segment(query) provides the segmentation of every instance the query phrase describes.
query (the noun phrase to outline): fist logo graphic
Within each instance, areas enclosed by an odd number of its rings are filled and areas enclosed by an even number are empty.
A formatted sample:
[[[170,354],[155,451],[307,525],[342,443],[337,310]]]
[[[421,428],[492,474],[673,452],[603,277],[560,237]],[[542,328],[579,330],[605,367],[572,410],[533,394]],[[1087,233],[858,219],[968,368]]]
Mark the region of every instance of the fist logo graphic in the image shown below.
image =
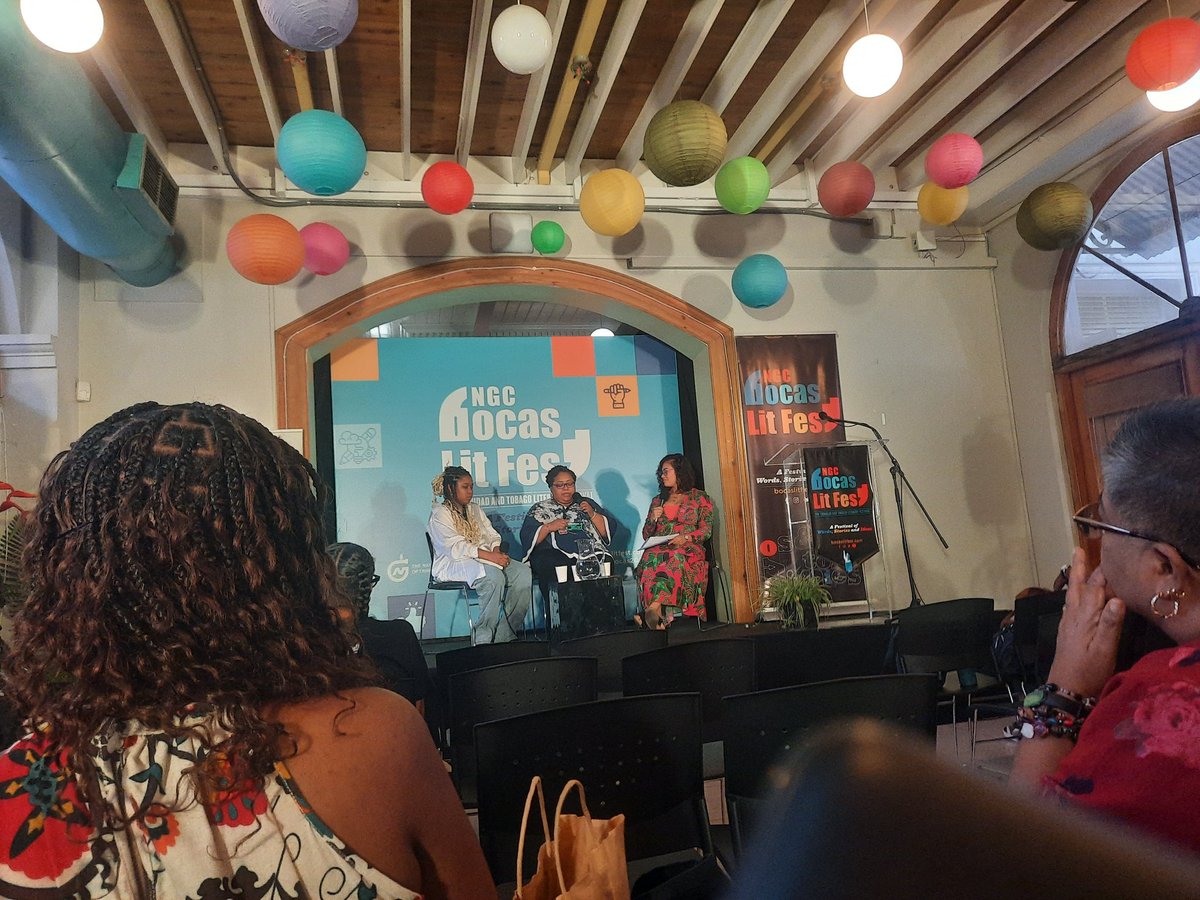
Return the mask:
[[[625,397],[631,390],[623,384],[615,383],[604,388],[603,392],[609,396],[613,409],[625,409]]]

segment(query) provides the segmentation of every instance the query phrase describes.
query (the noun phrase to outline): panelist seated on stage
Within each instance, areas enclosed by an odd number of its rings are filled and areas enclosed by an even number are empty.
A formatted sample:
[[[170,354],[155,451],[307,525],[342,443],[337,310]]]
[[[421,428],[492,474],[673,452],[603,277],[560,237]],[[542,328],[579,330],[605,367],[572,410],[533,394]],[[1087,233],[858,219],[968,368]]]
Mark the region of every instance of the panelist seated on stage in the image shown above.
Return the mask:
[[[576,566],[580,577],[598,577],[603,574],[603,562],[611,563],[612,558],[607,549],[612,533],[610,514],[596,503],[576,492],[576,475],[571,469],[560,465],[550,469],[545,478],[551,492],[550,498],[533,505],[526,514],[520,536],[525,555],[545,594],[551,584],[557,582],[556,568]]]
[[[465,582],[478,592],[480,612],[473,629],[472,639],[474,644],[512,641],[524,622],[531,598],[531,574],[526,562],[511,559],[500,547],[500,536],[477,503],[473,502],[473,479],[465,468],[449,465],[432,482],[434,505],[427,527],[434,554],[430,571],[436,580]]]

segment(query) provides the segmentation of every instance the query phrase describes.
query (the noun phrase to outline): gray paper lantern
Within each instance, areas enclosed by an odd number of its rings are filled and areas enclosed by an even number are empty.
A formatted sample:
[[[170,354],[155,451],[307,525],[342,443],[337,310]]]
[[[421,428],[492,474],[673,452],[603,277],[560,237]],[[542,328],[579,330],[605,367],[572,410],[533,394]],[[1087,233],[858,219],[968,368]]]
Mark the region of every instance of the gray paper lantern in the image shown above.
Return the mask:
[[[270,30],[284,43],[290,47],[309,52],[319,52],[336,47],[347,38],[356,23],[358,12],[358,0],[257,0],[260,10]]]

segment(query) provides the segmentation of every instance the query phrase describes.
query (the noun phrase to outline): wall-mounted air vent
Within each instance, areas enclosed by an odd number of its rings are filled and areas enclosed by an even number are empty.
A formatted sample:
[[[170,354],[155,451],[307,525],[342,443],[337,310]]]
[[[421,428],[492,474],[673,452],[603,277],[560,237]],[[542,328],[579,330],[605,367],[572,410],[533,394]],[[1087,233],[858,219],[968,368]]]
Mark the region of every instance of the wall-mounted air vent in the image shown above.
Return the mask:
[[[172,233],[178,198],[179,189],[162,162],[148,145],[144,135],[135,133],[129,135],[129,142],[125,164],[117,180],[116,190],[128,209],[148,230]]]

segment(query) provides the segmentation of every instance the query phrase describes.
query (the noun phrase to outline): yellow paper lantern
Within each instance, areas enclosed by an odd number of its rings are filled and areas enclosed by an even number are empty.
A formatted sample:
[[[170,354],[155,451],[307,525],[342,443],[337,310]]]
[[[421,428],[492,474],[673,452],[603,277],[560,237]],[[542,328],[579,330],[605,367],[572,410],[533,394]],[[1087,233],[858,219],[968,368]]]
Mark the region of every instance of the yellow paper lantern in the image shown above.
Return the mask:
[[[944,188],[931,181],[924,184],[918,193],[917,208],[922,219],[934,225],[943,226],[953,224],[965,211],[969,202],[969,192],[966,186],[950,189]]]
[[[1093,207],[1087,195],[1075,185],[1065,182],[1052,182],[1036,188],[1021,204],[1016,219],[1017,230],[1024,241],[1036,249],[1046,251],[1066,249],[1084,238],[1091,227],[1093,216]]]
[[[721,117],[709,106],[699,101],[677,101],[661,109],[650,121],[644,136],[643,156],[647,166],[653,174],[668,185],[679,186],[691,186],[709,179],[721,165],[727,145],[727,132]]]
[[[580,194],[580,212],[585,223],[589,228],[599,234],[616,237],[626,234],[638,225],[644,213],[645,195],[642,186],[632,174],[619,167],[598,172],[588,178]]]

